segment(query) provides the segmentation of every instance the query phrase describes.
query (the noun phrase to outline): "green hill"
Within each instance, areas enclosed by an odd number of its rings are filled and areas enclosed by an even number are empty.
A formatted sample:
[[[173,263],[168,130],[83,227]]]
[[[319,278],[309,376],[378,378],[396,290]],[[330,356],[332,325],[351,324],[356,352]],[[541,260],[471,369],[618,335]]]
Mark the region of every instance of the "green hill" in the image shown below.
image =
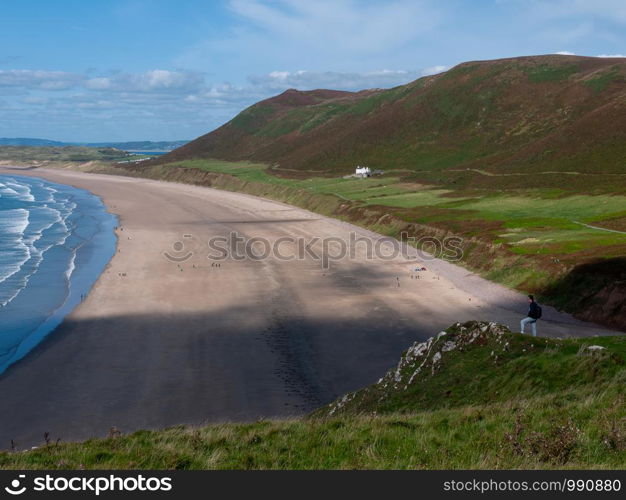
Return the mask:
[[[405,169],[422,179],[420,173],[463,168],[478,169],[493,173],[588,172],[607,174],[623,173],[626,145],[626,60],[550,55],[463,63],[442,74],[426,77],[393,89],[364,91],[355,93],[319,90],[301,92],[291,89],[280,95],[255,104],[218,129],[191,142],[168,155],[163,162],[202,157],[238,161],[244,160],[277,165],[284,176],[312,172],[330,174],[350,172],[358,163],[378,169]],[[520,180],[525,184],[544,185],[546,179],[532,180],[537,176],[529,175]],[[488,179],[474,178],[469,184],[489,184]]]
[[[455,325],[424,343],[411,346],[396,366],[375,385],[347,395],[306,418],[209,425],[202,427],[181,426],[163,430],[143,430],[126,436],[113,429],[108,438],[76,443],[55,442],[53,436],[37,450],[0,454],[0,468],[51,469],[91,468],[106,469],[234,469],[501,468],[624,468],[626,461],[626,407],[624,403],[626,374],[626,336],[583,339],[546,339],[512,334],[503,326],[483,321]]]

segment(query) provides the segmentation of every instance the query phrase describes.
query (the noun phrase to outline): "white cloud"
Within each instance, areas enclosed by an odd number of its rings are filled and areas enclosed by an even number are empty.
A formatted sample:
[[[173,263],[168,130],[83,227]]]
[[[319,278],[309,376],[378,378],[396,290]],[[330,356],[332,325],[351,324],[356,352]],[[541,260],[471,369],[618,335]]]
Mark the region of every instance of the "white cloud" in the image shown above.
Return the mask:
[[[596,56],[596,57],[601,58],[626,58],[626,55],[620,54],[601,54]]]
[[[622,0],[594,0],[593,2],[586,0],[517,0],[517,2],[527,8],[540,19],[547,21],[553,19],[568,19],[575,18],[602,19],[620,23],[626,23],[626,3]]]
[[[220,74],[233,79],[245,73],[260,74],[266,71],[268,61],[276,68],[294,69],[305,66],[312,71],[366,71],[372,67],[396,66],[401,67],[406,64],[407,47],[424,40],[442,20],[441,5],[434,6],[432,0],[394,0],[373,2],[352,0],[277,0],[270,2],[259,0],[231,0],[228,5],[234,19],[230,31],[206,39],[185,49],[174,61],[178,66],[211,69],[212,62],[219,60]]]
[[[111,89],[113,85],[111,79],[106,77],[99,77],[93,78],[88,79],[85,83],[85,87],[89,89],[96,90],[107,90]]]
[[[433,26],[438,19],[438,14],[423,1],[415,0],[393,0],[377,4],[348,0],[338,2],[334,0],[277,0],[271,4],[257,0],[232,0],[229,5],[232,11],[246,20],[256,29],[271,33],[275,37],[290,40],[292,44],[314,45],[332,49],[336,52],[384,52],[394,47],[398,47],[414,39],[421,33]]]
[[[419,70],[392,69],[386,68],[362,72],[320,72],[300,69],[295,71],[276,70],[265,74],[250,76],[245,85],[234,85],[228,82],[218,83],[207,82],[205,76],[199,73],[158,69],[140,73],[114,73],[98,75],[43,71],[15,70],[0,72],[0,94],[7,96],[18,96],[2,107],[1,122],[10,123],[14,134],[40,121],[44,111],[47,125],[59,131],[64,127],[81,129],[80,133],[89,133],[81,127],[92,127],[93,122],[101,122],[108,128],[110,124],[130,121],[144,131],[156,126],[143,120],[158,118],[160,123],[176,123],[178,127],[171,133],[178,137],[199,135],[184,130],[208,131],[227,121],[247,106],[291,88],[306,90],[321,88],[344,90],[358,90],[370,88],[391,87],[407,83],[426,74],[432,74],[445,70],[446,65]]]
[[[390,87],[405,84],[422,76],[443,71],[448,68],[443,65],[421,71],[415,71],[383,69],[360,73],[354,72],[335,72],[331,71],[321,72],[299,70],[294,72],[284,71],[273,71],[265,75],[253,75],[248,78],[249,83],[252,88],[265,93],[275,92],[289,88],[296,88],[300,90],[308,90],[320,88],[343,90],[359,90],[371,88]]]
[[[192,72],[180,72],[157,69],[143,73],[135,74],[122,73],[107,77],[97,77],[91,78],[85,81],[85,87],[92,90],[127,92],[186,92],[201,87],[204,83],[204,77],[198,73]]]
[[[290,73],[286,71],[271,71],[273,72],[269,73],[269,77],[272,79],[281,80],[286,80],[290,75]]]
[[[203,82],[203,78],[199,75],[192,73],[187,73],[175,72],[164,70],[154,70],[143,74],[134,80],[140,90],[166,90],[186,88],[199,85]]]
[[[428,76],[437,74],[446,71],[450,68],[449,66],[441,65],[436,65],[425,69],[421,71],[421,75],[424,76]]]
[[[567,51],[558,51],[554,53],[558,55],[577,55],[573,52]]]
[[[201,88],[204,84],[204,77],[196,72],[182,72],[157,69],[141,73],[121,73],[108,76],[102,76],[90,78],[83,74],[54,71],[10,69],[12,70],[0,70],[0,87],[27,90],[35,89],[53,91],[64,91],[79,88],[95,91],[126,92],[187,92]]]
[[[61,71],[28,70],[12,69],[10,70],[0,70],[0,87],[20,87],[25,89],[66,90],[75,87],[83,77],[75,74]]]

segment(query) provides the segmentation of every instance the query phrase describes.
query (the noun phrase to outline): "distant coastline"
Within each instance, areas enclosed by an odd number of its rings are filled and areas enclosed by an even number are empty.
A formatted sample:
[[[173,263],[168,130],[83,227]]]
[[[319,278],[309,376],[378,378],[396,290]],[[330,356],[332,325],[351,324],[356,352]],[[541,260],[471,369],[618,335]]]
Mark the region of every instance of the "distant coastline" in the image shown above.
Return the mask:
[[[155,155],[155,156],[159,155],[163,155],[169,153],[169,151],[157,150],[158,151],[134,150],[128,150],[129,153],[141,155]]]
[[[133,141],[111,142],[68,142],[37,138],[0,138],[0,146],[21,146],[54,147],[77,146],[96,148],[114,148],[129,151],[144,151],[157,152],[159,151],[168,152],[181,146],[190,141],[186,140],[162,141]]]

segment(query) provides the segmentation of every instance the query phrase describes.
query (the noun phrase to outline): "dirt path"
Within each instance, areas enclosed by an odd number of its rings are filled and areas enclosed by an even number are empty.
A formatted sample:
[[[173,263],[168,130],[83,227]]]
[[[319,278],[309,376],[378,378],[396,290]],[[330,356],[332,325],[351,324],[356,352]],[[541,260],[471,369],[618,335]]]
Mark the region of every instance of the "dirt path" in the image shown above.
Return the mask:
[[[612,229],[595,226],[587,224],[572,220],[573,223],[583,226],[587,228],[598,230],[615,233],[622,234],[626,234],[626,232]]]

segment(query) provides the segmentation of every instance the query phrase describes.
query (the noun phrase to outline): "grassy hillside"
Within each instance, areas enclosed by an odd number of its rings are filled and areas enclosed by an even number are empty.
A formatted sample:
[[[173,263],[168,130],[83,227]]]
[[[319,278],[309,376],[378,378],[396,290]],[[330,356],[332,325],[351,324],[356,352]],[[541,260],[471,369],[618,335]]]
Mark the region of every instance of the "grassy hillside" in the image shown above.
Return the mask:
[[[555,340],[513,335],[500,325],[473,322],[462,325],[457,324],[425,343],[411,346],[398,365],[375,385],[353,393],[303,419],[269,420],[243,424],[219,424],[196,428],[183,426],[157,431],[141,431],[125,436],[113,430],[108,438],[78,443],[56,443],[54,436],[38,450],[0,454],[0,468],[115,468],[192,469],[215,468],[241,469],[494,468],[623,468],[626,464],[626,406],[623,399],[626,376],[626,337]]]
[[[538,172],[573,172],[609,175],[623,172],[626,147],[626,60],[553,55],[463,63],[442,74],[423,78],[397,88],[354,93],[322,91],[300,92],[292,89],[278,96],[255,104],[218,129],[178,149],[162,160],[169,161],[202,157],[261,162],[279,166],[277,172],[289,177],[314,172],[333,174],[349,172],[359,163],[378,169],[407,169],[411,178],[435,181],[437,176],[452,177],[468,187],[489,187],[495,180],[487,176],[468,176],[453,171],[467,168],[484,170],[489,173],[526,175],[515,183],[533,186],[562,187],[562,176],[550,175],[534,180]],[[567,179],[585,190],[590,189],[588,178]],[[592,184],[602,191],[605,182],[599,179]]]
[[[585,339],[550,339],[512,334],[505,326],[484,322],[469,322],[455,325],[424,342],[416,343],[405,352],[396,368],[391,370],[374,385],[347,395],[317,412],[318,416],[377,413],[409,412],[529,399],[554,394],[562,394],[585,387],[608,388],[622,380],[626,373],[626,336]]]

